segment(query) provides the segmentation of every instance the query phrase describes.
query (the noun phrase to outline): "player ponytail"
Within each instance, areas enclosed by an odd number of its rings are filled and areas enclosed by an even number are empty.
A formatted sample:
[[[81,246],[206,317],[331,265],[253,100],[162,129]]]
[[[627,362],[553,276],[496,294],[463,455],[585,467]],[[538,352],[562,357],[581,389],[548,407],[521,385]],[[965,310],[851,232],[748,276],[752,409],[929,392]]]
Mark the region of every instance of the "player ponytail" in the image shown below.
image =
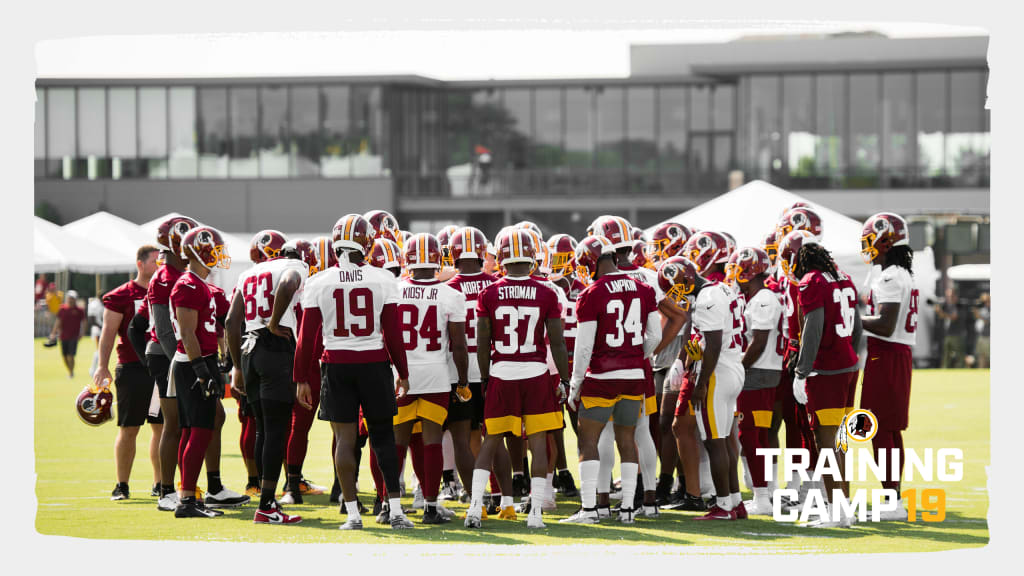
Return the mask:
[[[802,246],[797,256],[797,261],[794,271],[796,278],[801,278],[807,273],[813,270],[830,274],[833,278],[838,278],[839,274],[828,250],[820,244],[816,243],[807,243]]]
[[[886,266],[892,265],[896,265],[905,269],[913,276],[912,266],[913,260],[913,252],[909,245],[895,246],[889,249],[886,255]]]

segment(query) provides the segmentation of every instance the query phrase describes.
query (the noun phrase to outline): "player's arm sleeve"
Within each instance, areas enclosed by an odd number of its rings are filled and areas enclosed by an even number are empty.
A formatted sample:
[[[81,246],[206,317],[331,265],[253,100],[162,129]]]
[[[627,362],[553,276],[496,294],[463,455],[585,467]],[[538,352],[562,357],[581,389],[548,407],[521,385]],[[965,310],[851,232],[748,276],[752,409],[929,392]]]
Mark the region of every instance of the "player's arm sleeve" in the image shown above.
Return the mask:
[[[382,327],[385,344],[387,351],[398,374],[401,379],[408,379],[408,368],[405,348],[403,344],[401,333],[399,327],[399,320],[397,308],[397,304],[393,303],[389,303],[384,305],[382,312]]]
[[[170,318],[169,306],[162,304],[154,304],[152,307],[153,321],[155,327],[155,331],[160,347],[167,358],[173,358],[176,350],[177,344]]]
[[[596,320],[589,320],[585,321],[580,321],[577,326],[577,333],[575,343],[572,379],[573,386],[579,386],[583,381],[589,366],[593,351],[596,336],[597,324]]]
[[[818,307],[805,313],[803,327],[801,331],[801,338],[800,351],[795,371],[799,377],[807,378],[813,369],[813,365],[820,345],[820,341],[823,333],[825,312],[823,307]]]
[[[293,377],[295,382],[310,384],[310,377],[320,378],[318,374],[311,374],[316,347],[317,337],[321,329],[322,321],[321,310],[317,307],[303,307],[302,326],[296,345],[293,363]]]
[[[854,309],[854,323],[852,335],[852,342],[855,352],[859,349],[859,344],[864,330],[863,327],[862,318],[858,310]]]
[[[147,337],[148,325],[148,319],[140,314],[135,314],[130,322],[126,332],[128,340],[133,349],[141,362],[148,367],[148,362],[146,356]]]

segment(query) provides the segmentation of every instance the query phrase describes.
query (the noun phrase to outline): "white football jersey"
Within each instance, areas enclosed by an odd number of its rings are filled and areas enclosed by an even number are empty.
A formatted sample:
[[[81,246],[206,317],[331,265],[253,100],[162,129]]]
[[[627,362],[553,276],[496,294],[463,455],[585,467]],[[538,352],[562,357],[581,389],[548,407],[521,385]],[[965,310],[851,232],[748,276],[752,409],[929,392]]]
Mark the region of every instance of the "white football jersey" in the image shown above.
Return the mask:
[[[783,333],[785,322],[784,305],[782,301],[782,296],[767,288],[763,288],[754,295],[746,306],[744,312],[748,344],[753,341],[753,330],[769,330],[768,340],[764,350],[759,358],[753,363],[752,368],[771,370],[781,370],[787,342]]]
[[[383,350],[384,346],[381,323],[381,316],[384,305],[398,303],[398,283],[391,272],[368,265],[360,266],[344,261],[338,265],[320,272],[307,280],[302,299],[303,309],[319,309],[322,317],[322,331],[323,343],[325,351],[338,350],[359,352]]]
[[[885,337],[867,332],[868,336],[885,341],[914,346],[916,341],[916,331],[918,316],[918,291],[915,286],[910,272],[899,266],[893,265],[886,268],[871,280],[869,302],[869,315],[879,315],[882,303],[896,303],[900,305],[896,326],[891,336]]]
[[[555,284],[549,280],[538,280],[543,284],[551,289],[556,295],[558,299],[561,314],[563,322],[563,330],[564,330],[565,313],[570,304],[569,300],[564,291]],[[547,362],[549,374],[554,375],[558,373],[557,368],[552,355],[550,346],[549,337],[545,336],[548,341],[548,349]],[[563,340],[565,335],[563,331]]]
[[[659,286],[657,271],[647,268],[640,267],[632,270],[624,270],[625,273],[635,280],[643,283],[654,289],[655,293],[656,301],[660,302],[664,295]]]
[[[297,329],[296,309],[301,300],[308,273],[308,267],[303,261],[290,258],[278,258],[259,263],[242,273],[235,287],[236,293],[240,294],[244,303],[245,332],[252,332],[266,327],[271,317],[278,288],[282,277],[287,270],[295,270],[301,278],[300,284],[280,321],[280,325],[291,329],[294,334]]]
[[[720,282],[715,282],[703,287],[698,294],[691,313],[693,331],[698,335],[702,348],[706,345],[703,332],[719,330],[722,332],[721,347],[718,363],[742,364],[742,328],[743,306],[731,288]]]
[[[447,392],[451,389],[449,362],[452,356],[450,348],[448,322],[464,323],[466,319],[465,296],[460,292],[435,279],[420,281],[408,278],[399,283],[398,311],[399,325],[409,367],[409,393],[416,394]]]

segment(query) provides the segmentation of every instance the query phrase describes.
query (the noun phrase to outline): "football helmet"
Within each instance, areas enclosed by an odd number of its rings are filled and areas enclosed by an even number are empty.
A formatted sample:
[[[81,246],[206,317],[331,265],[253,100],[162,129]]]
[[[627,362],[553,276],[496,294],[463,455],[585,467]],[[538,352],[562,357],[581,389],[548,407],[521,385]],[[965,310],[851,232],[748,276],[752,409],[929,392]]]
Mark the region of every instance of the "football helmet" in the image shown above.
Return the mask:
[[[375,240],[370,252],[369,261],[371,265],[388,270],[392,270],[396,268],[401,269],[403,264],[401,251],[395,242],[391,240],[383,238],[379,238]]]
[[[357,214],[348,214],[339,219],[334,226],[332,232],[332,249],[337,257],[340,250],[347,249],[357,251],[365,256],[371,248],[375,233],[374,229],[364,217]]]
[[[550,279],[557,280],[573,272],[575,268],[575,250],[577,246],[576,240],[567,234],[557,234],[548,240],[547,244],[551,254],[551,269]]]
[[[727,253],[724,262],[728,262],[728,259],[735,253],[737,246],[734,237],[729,233],[724,231],[719,233],[724,237],[726,241]]]
[[[753,247],[745,247],[733,253],[726,267],[727,280],[731,283],[745,283],[759,275],[769,271],[770,265],[767,254],[761,248]]]
[[[720,233],[712,231],[703,231],[694,234],[687,241],[683,250],[683,255],[695,264],[699,273],[703,274],[714,264],[722,262],[727,250],[727,240]]]
[[[543,235],[542,231],[538,225],[531,221],[524,220],[516,224],[515,227],[520,228],[526,229],[530,230],[534,232],[543,240]]]
[[[699,272],[695,262],[677,255],[666,259],[660,263],[657,270],[659,286],[668,299],[685,310],[689,310],[691,302],[689,296],[695,289]]]
[[[176,216],[168,219],[159,224],[157,232],[157,245],[163,250],[169,251],[181,258],[186,258],[182,250],[182,241],[186,234],[192,229],[198,226],[197,222],[189,217],[181,216]]]
[[[499,266],[504,267],[510,264],[519,263],[526,263],[535,264],[536,252],[528,231],[521,229],[513,229],[502,236],[498,241],[496,259]]]
[[[903,245],[909,245],[909,233],[906,221],[896,214],[883,212],[874,215],[866,220],[862,229],[861,243],[862,247],[861,253],[866,263],[871,264],[881,256],[888,252],[890,248]]]
[[[543,242],[541,236],[535,231],[531,229],[527,228],[518,228],[519,230],[523,230],[527,235],[534,246],[535,252],[539,252],[540,246]]]
[[[224,269],[230,269],[231,259],[227,252],[225,242],[218,231],[209,227],[202,226],[191,229],[182,240],[182,249],[186,254],[194,256],[205,268],[210,269],[216,267]]]
[[[76,402],[76,413],[83,422],[92,426],[98,426],[112,419],[113,396],[108,386],[96,388],[91,384],[84,387],[77,397]]]
[[[448,244],[450,254],[455,262],[462,259],[474,259],[485,260],[489,244],[487,238],[481,230],[471,226],[467,226],[460,229],[450,237]]]
[[[369,222],[371,241],[378,238],[386,238],[392,240],[401,247],[404,240],[400,232],[397,219],[389,212],[382,210],[372,210],[362,216]]]
[[[404,257],[407,269],[412,270],[426,268],[432,268],[437,269],[441,267],[442,263],[442,254],[440,244],[437,238],[431,234],[423,233],[419,233],[414,235],[405,246],[404,251]]]
[[[337,260],[332,247],[332,238],[325,236],[319,236],[311,241],[315,263],[310,265],[310,274],[311,276],[330,267],[337,266]]]
[[[602,256],[610,254],[614,256],[616,250],[611,240],[604,236],[595,234],[585,238],[577,244],[575,251],[575,271],[578,278],[582,281],[588,283],[592,281],[597,270],[599,261]]]
[[[536,256],[537,267],[535,271],[541,275],[546,277],[550,276],[552,269],[552,260],[551,251],[547,244],[541,242],[537,245]]]
[[[665,259],[679,254],[686,242],[692,234],[689,228],[682,224],[674,222],[666,222],[657,226],[652,234],[651,239],[647,242],[646,251],[647,259],[655,265]]]
[[[792,282],[800,282],[795,276],[796,259],[801,247],[806,243],[817,243],[816,239],[812,233],[806,230],[793,230],[783,238],[779,244],[777,261],[784,275]]]
[[[313,245],[310,242],[303,239],[293,238],[284,244],[281,250],[281,257],[289,257],[294,254],[300,260],[306,264],[310,277],[313,273],[312,268],[317,263],[317,259]]]
[[[632,227],[627,220],[621,217],[613,216],[608,216],[596,221],[593,234],[607,237],[612,243],[616,250],[624,247],[631,248],[633,244]]]
[[[254,263],[258,263],[278,258],[283,247],[288,240],[283,233],[273,230],[264,230],[259,232],[252,238],[250,246],[250,260]]]
[[[776,264],[776,259],[778,251],[778,239],[776,230],[771,230],[765,237],[762,242],[761,249],[767,254],[771,266],[774,267]]]
[[[780,220],[777,226],[779,238],[783,238],[790,232],[794,230],[808,230],[816,239],[820,240],[823,230],[820,216],[813,209],[806,207],[794,207],[787,211]]]
[[[454,225],[447,225],[439,231],[436,237],[439,243],[442,256],[442,267],[453,268],[454,266],[454,259],[451,255],[449,247],[450,239],[454,233],[458,231],[458,226]]]

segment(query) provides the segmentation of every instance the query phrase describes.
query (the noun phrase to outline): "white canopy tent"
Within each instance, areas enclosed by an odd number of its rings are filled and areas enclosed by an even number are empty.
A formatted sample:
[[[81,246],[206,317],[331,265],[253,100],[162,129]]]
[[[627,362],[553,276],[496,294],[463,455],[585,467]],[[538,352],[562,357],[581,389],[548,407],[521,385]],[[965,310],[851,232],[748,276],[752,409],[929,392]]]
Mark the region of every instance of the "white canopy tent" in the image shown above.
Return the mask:
[[[43,273],[69,270],[75,272],[91,274],[101,274],[123,272],[131,272],[135,270],[134,253],[126,259],[122,253],[113,251],[101,243],[95,242],[88,237],[74,234],[53,223],[34,216],[34,267],[36,272]]]
[[[104,211],[100,211],[70,223],[63,226],[63,230],[79,236],[86,237],[103,246],[111,252],[120,254],[133,263],[138,247],[154,243],[154,238],[139,225]]]

